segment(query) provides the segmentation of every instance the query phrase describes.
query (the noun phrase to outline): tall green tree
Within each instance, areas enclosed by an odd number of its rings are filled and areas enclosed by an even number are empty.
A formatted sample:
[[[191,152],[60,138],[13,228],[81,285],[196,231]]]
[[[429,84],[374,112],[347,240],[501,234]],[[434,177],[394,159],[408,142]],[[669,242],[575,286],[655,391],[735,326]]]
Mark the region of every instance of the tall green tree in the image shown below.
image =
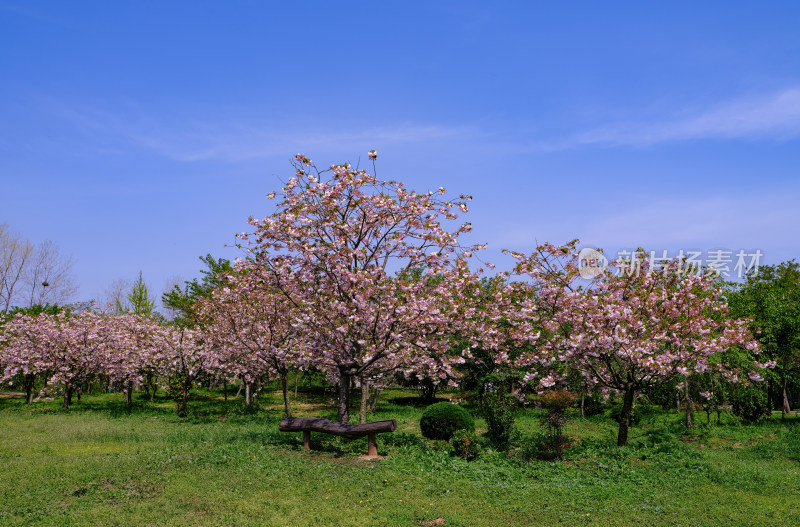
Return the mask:
[[[165,308],[172,310],[175,314],[173,323],[182,326],[191,326],[197,323],[194,308],[198,298],[210,298],[212,292],[223,284],[222,277],[232,272],[232,266],[230,261],[223,258],[216,259],[210,254],[198,258],[205,264],[206,269],[200,270],[202,276],[199,281],[196,277],[190,281],[185,281],[182,289],[178,284],[174,286],[172,290],[165,292],[162,296],[162,303]]]
[[[730,298],[730,305],[735,315],[753,317],[755,325],[760,332],[757,337],[762,343],[766,356],[776,362],[774,373],[781,387],[782,395],[782,417],[791,410],[788,394],[789,388],[800,377],[800,266],[794,259],[774,266],[767,265],[760,267],[757,273],[748,275],[745,283],[734,285]]]

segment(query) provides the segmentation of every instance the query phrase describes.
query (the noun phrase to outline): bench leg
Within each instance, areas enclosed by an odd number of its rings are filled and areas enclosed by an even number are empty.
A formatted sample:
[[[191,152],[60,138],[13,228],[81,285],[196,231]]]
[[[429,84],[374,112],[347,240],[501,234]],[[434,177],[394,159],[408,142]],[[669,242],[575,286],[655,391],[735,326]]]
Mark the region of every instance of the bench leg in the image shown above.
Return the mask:
[[[310,431],[305,430],[307,431],[303,431],[303,439],[304,449],[309,450],[310,450]]]
[[[368,451],[367,455],[370,457],[377,457],[378,455],[376,439],[375,433],[369,433],[368,436]]]

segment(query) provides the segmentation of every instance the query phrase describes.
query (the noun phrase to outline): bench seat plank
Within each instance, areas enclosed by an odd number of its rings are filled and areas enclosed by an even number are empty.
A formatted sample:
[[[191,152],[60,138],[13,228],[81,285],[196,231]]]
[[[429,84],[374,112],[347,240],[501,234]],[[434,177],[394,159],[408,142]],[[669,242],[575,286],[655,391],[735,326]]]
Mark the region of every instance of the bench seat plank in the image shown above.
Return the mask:
[[[321,432],[344,437],[350,439],[355,439],[376,433],[393,432],[396,430],[397,426],[396,420],[386,420],[354,425],[337,423],[322,418],[302,417],[289,417],[282,420],[279,425],[280,432]]]

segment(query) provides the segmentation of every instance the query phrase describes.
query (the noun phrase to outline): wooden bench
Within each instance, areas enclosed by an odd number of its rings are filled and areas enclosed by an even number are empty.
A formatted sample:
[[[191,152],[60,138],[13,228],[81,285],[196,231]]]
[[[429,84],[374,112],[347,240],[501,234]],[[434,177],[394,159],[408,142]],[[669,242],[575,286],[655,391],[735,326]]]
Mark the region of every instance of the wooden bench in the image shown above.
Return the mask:
[[[323,418],[301,417],[289,417],[283,419],[279,425],[279,431],[284,432],[303,432],[304,449],[310,449],[310,432],[315,431],[340,436],[350,439],[355,439],[368,436],[368,450],[367,457],[373,458],[378,456],[376,438],[376,433],[393,432],[397,427],[396,420],[385,420],[355,425],[333,422]]]

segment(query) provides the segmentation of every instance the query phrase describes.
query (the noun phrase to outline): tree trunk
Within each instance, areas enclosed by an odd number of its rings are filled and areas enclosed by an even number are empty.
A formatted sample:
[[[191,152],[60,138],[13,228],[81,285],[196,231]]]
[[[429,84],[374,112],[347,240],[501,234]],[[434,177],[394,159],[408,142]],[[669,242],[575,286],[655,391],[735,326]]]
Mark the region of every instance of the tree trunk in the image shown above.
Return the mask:
[[[249,382],[245,382],[245,405],[249,407],[253,406],[253,384]]]
[[[620,419],[617,444],[621,447],[627,445],[629,427],[630,427],[633,404],[635,396],[635,391],[632,385],[628,385],[625,389],[623,400],[623,405]]]
[[[361,397],[359,417],[359,423],[362,424],[366,423],[366,414],[368,406],[370,393],[368,384],[365,379],[361,378]]]
[[[126,406],[131,407],[132,405],[133,382],[131,381],[126,382],[125,391]]]
[[[237,393],[234,398],[235,399],[236,399],[240,396],[242,389],[244,385],[244,381],[242,380],[237,391]]]
[[[151,403],[154,401],[154,396],[157,389],[157,385],[155,377],[152,372],[147,372],[145,375],[144,385],[145,387],[145,393]]]
[[[580,414],[581,418],[585,418],[585,403],[584,405],[585,399],[585,392],[581,391],[580,410]]]
[[[26,404],[32,404],[34,394],[35,376],[31,374],[27,374],[24,378],[25,389],[26,393]]]
[[[692,430],[692,402],[690,397],[689,388],[689,381],[687,376],[685,383],[685,397],[686,419],[686,426],[687,430]]]
[[[349,424],[349,402],[350,392],[351,376],[346,368],[339,368],[339,390],[338,413],[338,422],[344,424]]]
[[[223,389],[224,395],[224,399],[226,402],[228,398],[227,387],[227,379],[224,379],[223,382]]]
[[[422,396],[425,401],[433,402],[436,397],[436,393],[438,386],[430,379],[425,378],[421,383]]]
[[[285,410],[285,417],[291,417],[291,409],[289,397],[288,378],[289,371],[287,369],[281,373],[281,379]]]
[[[180,399],[178,403],[177,414],[180,417],[186,417],[188,410],[188,398],[189,392],[191,388],[191,381],[184,382],[183,388]]]
[[[791,412],[790,406],[787,394],[787,389],[788,379],[785,373],[783,377],[782,394],[783,402],[782,407],[782,411],[781,413],[782,419],[786,419],[786,414]]]
[[[381,390],[377,388],[376,387],[373,391],[372,399],[369,406],[370,411],[375,412],[376,409],[379,396]]]
[[[62,409],[67,410],[69,407],[72,401],[72,395],[73,389],[71,386],[67,385],[65,388],[64,397],[62,407]]]

